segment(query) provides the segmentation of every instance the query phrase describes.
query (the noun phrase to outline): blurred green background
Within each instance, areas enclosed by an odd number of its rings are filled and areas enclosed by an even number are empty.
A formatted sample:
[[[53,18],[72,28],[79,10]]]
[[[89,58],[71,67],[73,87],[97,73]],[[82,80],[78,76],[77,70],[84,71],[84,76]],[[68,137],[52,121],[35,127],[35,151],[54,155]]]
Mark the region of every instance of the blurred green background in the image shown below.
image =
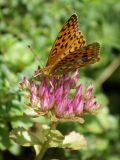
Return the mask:
[[[98,102],[102,104],[103,107],[96,116],[86,115],[85,118],[85,124],[81,125],[78,123],[69,123],[59,124],[58,127],[64,135],[70,131],[75,130],[83,134],[88,139],[88,146],[80,151],[73,151],[55,148],[48,150],[44,158],[46,160],[55,159],[66,160],[64,159],[75,160],[120,160],[120,125],[119,127],[120,119],[119,120],[120,112],[120,35],[120,1],[116,0],[53,0],[0,0],[0,160],[5,160],[9,158],[9,160],[33,160],[35,155],[33,149],[29,147],[21,147],[9,139],[9,133],[12,129],[20,126],[27,127],[32,125],[33,120],[22,115],[25,107],[22,101],[22,97],[19,92],[18,85],[23,76],[32,76],[37,67],[40,63],[45,64],[47,59],[48,54],[57,35],[64,23],[73,13],[77,13],[79,22],[80,29],[86,37],[87,43],[98,41],[101,45],[101,60],[97,63],[93,65],[80,69],[80,81],[87,84],[92,79],[94,86],[94,94],[96,95]],[[31,45],[37,55],[36,57],[26,45]]]

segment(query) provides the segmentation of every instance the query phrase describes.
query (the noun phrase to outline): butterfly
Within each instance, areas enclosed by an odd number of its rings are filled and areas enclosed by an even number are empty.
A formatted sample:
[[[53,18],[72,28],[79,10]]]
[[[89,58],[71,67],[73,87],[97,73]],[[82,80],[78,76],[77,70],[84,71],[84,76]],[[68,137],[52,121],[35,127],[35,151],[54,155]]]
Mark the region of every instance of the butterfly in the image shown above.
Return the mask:
[[[85,43],[85,39],[83,35],[79,30],[78,25],[78,19],[76,14],[73,14],[66,22],[63,26],[56,39],[48,56],[48,59],[45,67],[43,68],[42,69],[43,73],[47,74],[48,75],[61,75],[65,73],[76,69],[82,67],[92,64],[98,61],[99,61],[100,57],[99,51],[100,49],[100,44],[98,43],[97,42],[86,45]]]

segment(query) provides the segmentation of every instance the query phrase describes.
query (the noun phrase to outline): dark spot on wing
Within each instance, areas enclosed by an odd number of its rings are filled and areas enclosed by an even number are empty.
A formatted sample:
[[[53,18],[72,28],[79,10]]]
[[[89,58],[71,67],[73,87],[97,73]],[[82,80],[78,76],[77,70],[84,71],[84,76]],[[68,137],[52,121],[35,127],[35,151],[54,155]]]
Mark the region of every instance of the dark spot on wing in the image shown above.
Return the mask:
[[[65,45],[65,48],[67,48],[68,44],[67,42]]]
[[[63,43],[60,47],[62,49],[64,47]]]
[[[88,56],[84,55],[83,54],[82,58],[84,62],[88,61]]]
[[[66,29],[67,28],[62,28],[61,32],[62,31],[63,33]]]
[[[87,58],[87,55],[83,55],[82,58]]]
[[[67,23],[68,29],[70,27],[70,23],[68,21],[68,25]]]
[[[71,35],[69,35],[68,38],[69,40],[71,37]]]
[[[61,36],[56,37],[59,39],[61,39],[62,38],[62,34]]]
[[[62,41],[63,42],[66,40],[63,38]]]
[[[54,47],[53,52],[57,51],[57,48],[55,48]]]
[[[59,46],[60,44],[61,43],[57,43],[56,45],[55,43],[55,46]]]
[[[77,46],[73,49],[77,50],[78,47]]]
[[[67,34],[69,35],[70,34],[70,30]]]
[[[76,38],[76,34],[74,34],[74,38]]]
[[[78,55],[73,56],[76,58],[78,58]]]

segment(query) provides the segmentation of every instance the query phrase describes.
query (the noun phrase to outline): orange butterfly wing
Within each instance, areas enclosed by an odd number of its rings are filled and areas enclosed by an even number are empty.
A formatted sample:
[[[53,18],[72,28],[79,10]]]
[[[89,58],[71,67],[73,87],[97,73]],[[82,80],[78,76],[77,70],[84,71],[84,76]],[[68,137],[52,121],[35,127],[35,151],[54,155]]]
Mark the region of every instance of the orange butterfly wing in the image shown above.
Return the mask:
[[[56,63],[50,72],[50,73],[55,75],[59,75],[64,73],[75,69],[81,67],[85,66],[89,64],[92,64],[96,62],[100,59],[99,54],[100,47],[99,43],[95,42],[97,43],[93,43],[86,46],[82,48],[77,49],[73,51],[69,50],[69,54],[68,54],[64,57],[63,58],[61,57],[59,61],[59,62]]]
[[[65,54],[66,50],[68,50],[70,46],[74,43],[75,39],[78,39],[78,42],[81,42],[80,47],[84,46],[85,42],[85,40],[81,32],[78,31],[78,24],[77,15],[75,14],[73,14],[64,25],[57,37],[55,41],[48,57],[48,60],[46,66],[51,66],[55,64],[59,59],[62,54],[64,57],[64,52]],[[81,41],[79,41],[80,39],[81,36]]]

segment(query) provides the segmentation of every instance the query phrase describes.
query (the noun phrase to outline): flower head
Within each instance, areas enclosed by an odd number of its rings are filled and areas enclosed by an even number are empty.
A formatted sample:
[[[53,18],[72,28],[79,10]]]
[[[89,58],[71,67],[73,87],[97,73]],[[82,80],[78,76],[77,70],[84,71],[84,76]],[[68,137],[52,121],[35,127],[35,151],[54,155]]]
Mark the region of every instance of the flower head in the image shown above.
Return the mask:
[[[84,113],[90,112],[93,113],[97,108],[98,110],[99,106],[95,101],[95,97],[91,95],[93,87],[91,82],[85,92],[84,94],[82,89],[83,87],[82,83],[77,86],[78,76],[78,70],[76,70],[70,78],[67,73],[66,74],[57,78],[52,76],[42,75],[42,72],[38,84],[37,82],[37,85],[35,81],[30,82],[24,78],[22,83],[21,81],[22,86],[26,86],[30,89],[29,90],[31,106],[32,108],[35,104],[41,114],[41,112],[47,113],[50,112],[52,113],[49,115],[56,117],[56,119],[63,120],[80,120]],[[71,92],[72,89],[73,91],[73,85],[75,90],[73,96],[70,96]]]

